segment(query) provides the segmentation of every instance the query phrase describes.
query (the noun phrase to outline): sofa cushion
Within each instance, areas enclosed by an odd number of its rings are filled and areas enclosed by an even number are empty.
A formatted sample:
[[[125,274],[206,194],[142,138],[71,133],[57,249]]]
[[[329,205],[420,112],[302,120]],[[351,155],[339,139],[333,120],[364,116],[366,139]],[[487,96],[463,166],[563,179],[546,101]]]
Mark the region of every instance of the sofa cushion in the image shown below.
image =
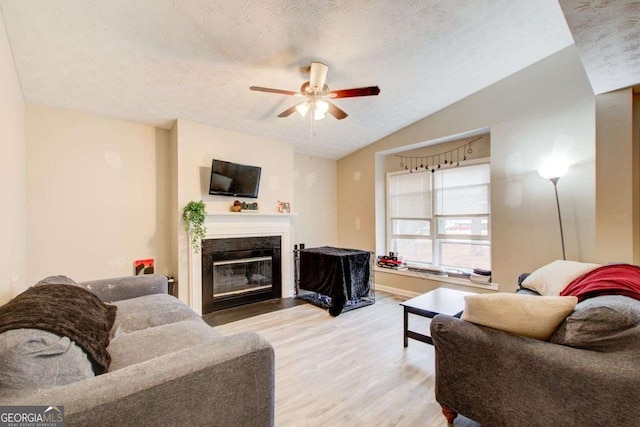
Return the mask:
[[[625,350],[632,350],[637,354],[640,350],[640,301],[625,296],[613,295],[607,295],[584,300],[577,305],[574,312],[560,325],[555,333],[551,336],[550,341],[554,343],[584,349],[606,352]]]
[[[558,296],[563,289],[576,278],[598,267],[598,264],[586,263],[573,261],[557,260],[536,270],[532,273],[523,281],[521,287],[533,290],[544,296]]]
[[[504,293],[482,294],[465,296],[465,309],[460,319],[470,322],[519,335],[542,340],[548,339],[561,322],[572,312],[577,302],[577,297],[562,297],[538,296]]]
[[[111,370],[119,369],[134,364],[148,360],[192,346],[207,343],[220,339],[221,335],[202,321],[186,320],[175,323],[168,324],[119,335],[112,340],[108,348],[112,357]]]
[[[201,319],[194,311],[175,297],[165,294],[153,294],[140,297],[113,302],[118,308],[112,332],[112,337],[116,337],[122,333],[127,333],[161,325],[178,322],[184,320]]]
[[[516,290],[516,294],[525,295],[536,296],[540,296],[540,294],[535,291],[529,289],[523,288],[519,288]]]
[[[168,290],[167,277],[157,274],[143,274],[145,275],[128,276],[88,281],[79,283],[79,285],[89,290],[95,294],[103,301],[108,302],[112,302],[131,299],[152,294],[167,294]]]
[[[92,365],[87,355],[83,350],[67,337],[61,337],[53,333],[37,329],[13,329],[0,334],[0,388],[43,388],[62,385],[94,377]]]

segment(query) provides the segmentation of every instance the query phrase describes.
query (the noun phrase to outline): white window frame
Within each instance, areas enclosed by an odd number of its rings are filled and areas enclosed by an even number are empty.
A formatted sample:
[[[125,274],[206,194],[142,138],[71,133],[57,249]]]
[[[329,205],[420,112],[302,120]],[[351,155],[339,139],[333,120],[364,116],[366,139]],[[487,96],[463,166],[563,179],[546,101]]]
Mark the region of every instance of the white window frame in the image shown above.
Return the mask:
[[[416,173],[428,173],[430,186],[431,218],[405,217],[392,217],[390,210],[391,203],[390,186],[390,177],[400,175],[409,174],[409,171],[387,172],[386,183],[386,203],[385,207],[386,225],[386,243],[387,253],[392,249],[392,238],[413,239],[421,239],[430,238],[432,246],[432,263],[423,262],[418,264],[440,269],[470,271],[472,267],[443,266],[441,262],[442,248],[442,243],[450,243],[479,244],[491,248],[491,208],[488,214],[473,214],[447,215],[437,214],[433,174],[429,171],[420,171]],[[487,218],[487,235],[483,236],[468,234],[444,234],[439,231],[438,220],[448,218]],[[417,220],[429,222],[429,232],[427,236],[419,235],[393,234],[393,220]],[[461,162],[457,168],[483,164],[490,164],[490,158],[483,158]],[[442,166],[440,170],[451,169],[455,166]],[[489,200],[491,193],[489,190]]]

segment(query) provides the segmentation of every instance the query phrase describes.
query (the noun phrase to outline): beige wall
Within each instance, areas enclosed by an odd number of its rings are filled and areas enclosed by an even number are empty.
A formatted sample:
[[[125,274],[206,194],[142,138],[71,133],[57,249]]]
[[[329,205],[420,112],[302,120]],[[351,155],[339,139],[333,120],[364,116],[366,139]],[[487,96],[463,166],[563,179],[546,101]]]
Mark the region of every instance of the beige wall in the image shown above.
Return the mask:
[[[135,259],[155,258],[157,273],[171,274],[168,249],[170,231],[168,216],[169,190],[169,132],[144,125],[29,104],[27,108],[27,163],[28,249],[29,259],[28,282],[32,283],[48,275],[65,274],[78,281],[133,274],[133,263]]]
[[[243,201],[259,203],[261,213],[277,213],[277,200],[288,201],[293,200],[293,147],[289,144],[264,138],[221,129],[183,120],[177,120],[178,195],[181,208],[191,200],[202,200],[206,202],[208,212],[228,212],[235,198],[208,194],[212,158],[262,167],[261,180],[258,199],[240,199]]]
[[[0,247],[0,305],[27,288],[26,215],[25,163],[25,105],[20,82],[17,75],[2,16],[0,11],[0,199],[3,205],[0,216],[0,235],[3,239],[3,243]]]
[[[294,202],[291,209],[298,214],[294,219],[296,243],[304,243],[307,247],[328,246],[336,246],[338,241],[337,236],[337,161],[300,155],[294,155]]]
[[[597,202],[596,213],[597,261],[601,263],[616,262],[634,262],[634,246],[637,242],[638,227],[637,218],[637,195],[633,192],[634,171],[638,166],[634,160],[633,118],[633,90],[629,88],[622,90],[603,94],[596,96],[596,198]]]
[[[492,227],[492,266],[495,281],[503,292],[516,289],[516,279],[521,272],[530,271],[562,256],[552,183],[539,177],[537,170],[544,158],[555,152],[566,153],[571,163],[570,171],[558,184],[561,202],[568,259],[590,261],[595,258],[594,118],[595,112],[594,96],[577,53],[573,45],[479,92],[338,161],[338,215],[339,245],[372,250],[376,249],[376,236],[384,237],[384,226],[379,215],[376,222],[376,209],[384,209],[384,192],[379,191],[383,188],[385,167],[384,156],[407,146],[417,149],[416,144],[487,128],[491,133]],[[402,286],[400,279],[389,285]],[[422,292],[433,285],[425,282]]]
[[[177,206],[173,213],[180,215],[185,205],[192,200],[204,200],[207,206],[207,212],[228,212],[234,199],[228,197],[208,195],[211,163],[212,158],[262,167],[262,173],[258,199],[239,199],[259,203],[261,213],[277,213],[277,201],[294,201],[293,166],[293,148],[290,144],[255,136],[225,130],[178,119],[177,124]],[[188,268],[189,244],[182,220],[178,229],[179,295],[181,300],[188,302],[190,297],[188,293]]]
[[[299,224],[304,238],[312,239],[327,238],[326,244],[336,244],[335,161],[300,159],[298,172],[314,187],[315,197],[303,192],[297,204],[294,195],[294,158],[292,145],[179,120],[167,131],[143,125],[29,104],[27,110],[28,254],[35,260],[29,265],[29,284],[51,274],[66,274],[78,281],[132,274],[134,258],[156,258],[156,272],[176,276],[181,299],[188,302],[188,243],[182,219],[182,209],[189,200],[205,200],[208,212],[227,212],[234,199],[207,195],[211,158],[262,166],[262,177],[258,201],[261,212],[275,213],[278,200],[291,202],[294,211],[301,209]],[[324,201],[320,210],[315,212],[305,206],[319,198]],[[319,218],[312,214],[322,212]]]

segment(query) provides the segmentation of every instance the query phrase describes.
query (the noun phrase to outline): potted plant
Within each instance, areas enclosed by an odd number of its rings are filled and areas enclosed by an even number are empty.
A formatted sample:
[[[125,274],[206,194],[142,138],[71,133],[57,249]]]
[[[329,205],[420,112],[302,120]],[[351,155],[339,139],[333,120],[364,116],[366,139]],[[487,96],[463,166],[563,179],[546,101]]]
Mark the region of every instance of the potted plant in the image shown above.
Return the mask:
[[[206,229],[204,222],[206,215],[206,204],[202,201],[197,202],[195,201],[190,201],[185,207],[183,213],[183,217],[186,223],[186,230],[190,236],[192,249],[196,253],[200,252],[202,238],[203,240],[206,233]]]

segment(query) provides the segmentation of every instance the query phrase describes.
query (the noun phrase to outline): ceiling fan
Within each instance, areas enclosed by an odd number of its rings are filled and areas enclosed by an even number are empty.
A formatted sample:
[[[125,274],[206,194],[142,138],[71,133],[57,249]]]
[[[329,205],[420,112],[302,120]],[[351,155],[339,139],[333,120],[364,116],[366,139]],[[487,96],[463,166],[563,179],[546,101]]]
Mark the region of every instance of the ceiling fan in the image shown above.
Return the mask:
[[[320,120],[324,118],[327,112],[339,120],[346,118],[348,114],[327,99],[369,96],[379,95],[380,91],[379,86],[374,86],[330,91],[325,82],[328,69],[328,66],[320,62],[312,62],[308,68],[310,75],[309,80],[301,85],[300,92],[298,92],[255,86],[251,86],[250,90],[294,96],[306,97],[304,101],[293,106],[282,112],[278,117],[287,117],[297,110],[303,117],[311,110],[314,120]]]

